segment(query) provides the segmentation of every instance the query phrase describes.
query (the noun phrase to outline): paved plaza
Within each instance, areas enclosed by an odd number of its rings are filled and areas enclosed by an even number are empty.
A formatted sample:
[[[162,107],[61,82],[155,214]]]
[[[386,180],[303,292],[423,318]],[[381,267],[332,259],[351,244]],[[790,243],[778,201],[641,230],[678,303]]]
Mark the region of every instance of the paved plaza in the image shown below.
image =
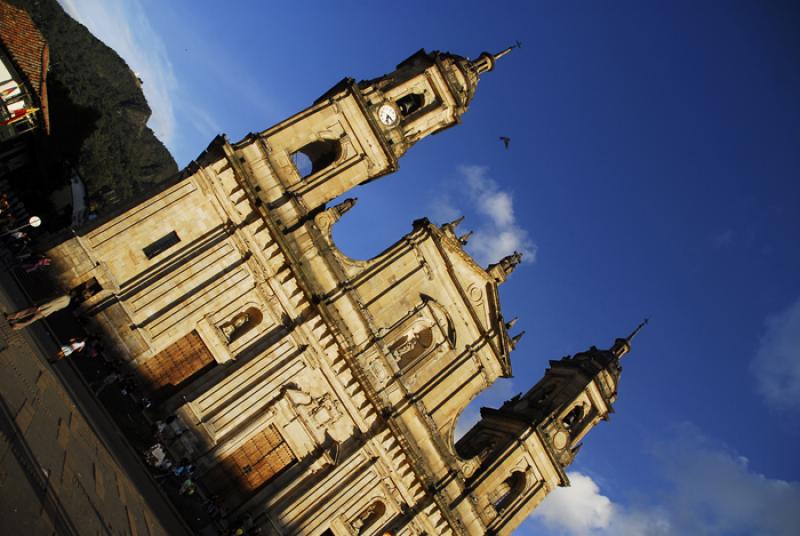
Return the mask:
[[[189,530],[165,497],[132,447],[121,435],[118,427],[78,373],[74,363],[67,361],[50,362],[58,348],[54,332],[42,321],[22,331],[13,331],[0,317],[0,464],[0,534],[96,534],[171,535],[190,534]],[[0,274],[0,307],[7,312],[31,305],[29,299],[9,273]]]

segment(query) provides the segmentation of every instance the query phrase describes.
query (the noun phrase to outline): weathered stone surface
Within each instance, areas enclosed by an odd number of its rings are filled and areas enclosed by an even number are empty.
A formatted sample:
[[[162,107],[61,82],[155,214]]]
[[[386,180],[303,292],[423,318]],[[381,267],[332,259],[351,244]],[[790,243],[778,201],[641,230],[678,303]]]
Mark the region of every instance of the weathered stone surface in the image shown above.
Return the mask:
[[[186,433],[172,446],[175,455],[196,459],[199,481],[221,497],[233,514],[249,512],[257,523],[275,534],[342,535],[346,534],[447,535],[509,534],[556,485],[567,484],[562,467],[584,433],[611,408],[588,375],[576,373],[563,381],[554,418],[564,420],[579,402],[592,421],[570,417],[570,437],[559,436],[560,428],[536,428],[542,422],[501,410],[480,422],[455,449],[454,434],[457,417],[470,401],[499,377],[511,375],[509,353],[513,345],[499,306],[498,289],[520,258],[512,257],[486,271],[465,252],[452,224],[440,227],[419,219],[407,235],[374,259],[359,261],[345,257],[331,240],[331,227],[349,207],[324,205],[355,186],[397,169],[397,158],[419,139],[456,123],[474,93],[479,73],[490,69],[495,59],[485,54],[475,63],[453,55],[420,51],[383,78],[357,83],[346,79],[305,110],[271,128],[233,144],[219,137],[182,175],[148,199],[48,251],[65,289],[95,278],[103,290],[82,305],[159,398],[158,411],[177,414]]]

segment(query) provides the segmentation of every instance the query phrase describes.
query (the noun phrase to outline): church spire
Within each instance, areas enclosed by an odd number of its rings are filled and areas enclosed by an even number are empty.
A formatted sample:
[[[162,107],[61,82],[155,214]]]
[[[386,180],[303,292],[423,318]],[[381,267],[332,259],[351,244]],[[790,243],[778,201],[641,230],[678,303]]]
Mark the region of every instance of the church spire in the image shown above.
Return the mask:
[[[628,337],[623,339],[621,338],[616,339],[614,345],[611,349],[611,352],[618,358],[620,358],[629,352],[631,347],[630,344],[633,339],[650,320],[646,317],[634,330]]]
[[[517,335],[512,338],[510,344],[512,350],[515,349],[519,342],[525,334],[526,332],[523,330]]]
[[[515,48],[521,48],[521,43],[517,40],[515,44],[508,47],[497,54],[493,54],[486,52],[481,53],[477,59],[471,62],[471,66],[476,70],[479,75],[492,70],[494,68],[496,61],[511,52]]]

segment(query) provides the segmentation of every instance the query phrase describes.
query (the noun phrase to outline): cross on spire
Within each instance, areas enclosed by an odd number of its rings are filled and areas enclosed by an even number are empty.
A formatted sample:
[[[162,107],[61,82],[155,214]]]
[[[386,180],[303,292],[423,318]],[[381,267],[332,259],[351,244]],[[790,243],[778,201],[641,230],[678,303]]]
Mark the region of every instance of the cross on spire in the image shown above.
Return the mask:
[[[479,75],[489,71],[493,70],[496,61],[511,52],[515,48],[520,48],[521,44],[518,40],[515,43],[498,53],[494,54],[486,52],[482,52],[478,58],[471,62],[472,67],[476,70]]]
[[[614,345],[611,349],[611,352],[618,358],[620,358],[629,352],[631,347],[630,343],[643,327],[649,323],[649,319],[645,318],[634,330],[628,337],[623,339],[621,338],[616,339]]]

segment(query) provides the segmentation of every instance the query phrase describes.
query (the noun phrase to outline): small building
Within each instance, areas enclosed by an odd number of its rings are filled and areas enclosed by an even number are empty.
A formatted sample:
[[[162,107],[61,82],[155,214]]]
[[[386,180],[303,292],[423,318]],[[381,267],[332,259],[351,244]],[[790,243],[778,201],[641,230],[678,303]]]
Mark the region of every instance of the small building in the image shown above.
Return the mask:
[[[30,17],[25,11],[0,0],[0,177],[25,166],[29,162],[30,135],[38,132],[49,133],[49,121],[46,78],[49,65],[49,49],[46,41]]]

